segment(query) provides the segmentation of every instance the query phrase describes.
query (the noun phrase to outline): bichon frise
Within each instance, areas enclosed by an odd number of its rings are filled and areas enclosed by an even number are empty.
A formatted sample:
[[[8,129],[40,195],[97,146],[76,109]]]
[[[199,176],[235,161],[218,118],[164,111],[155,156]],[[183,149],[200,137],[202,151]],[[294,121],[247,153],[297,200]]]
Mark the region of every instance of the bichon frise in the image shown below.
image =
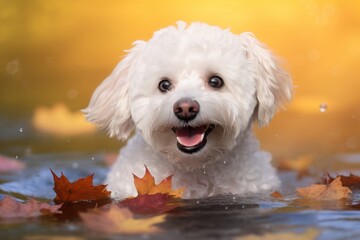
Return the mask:
[[[84,111],[88,120],[108,130],[109,134],[125,141],[135,129],[135,134],[127,143],[108,175],[106,182],[113,197],[118,199],[136,195],[132,174],[143,176],[146,165],[157,182],[173,174],[173,188],[185,187],[184,198],[194,198],[212,196],[220,194],[243,194],[269,192],[279,187],[280,182],[271,163],[271,154],[259,150],[259,144],[251,132],[253,122],[257,121],[260,126],[267,125],[279,107],[291,99],[292,85],[289,75],[282,69],[277,60],[251,33],[234,34],[227,30],[197,22],[188,26],[183,22],[178,22],[177,26],[171,26],[157,31],[149,41],[136,41],[133,47],[111,74],[95,91],[88,107]]]

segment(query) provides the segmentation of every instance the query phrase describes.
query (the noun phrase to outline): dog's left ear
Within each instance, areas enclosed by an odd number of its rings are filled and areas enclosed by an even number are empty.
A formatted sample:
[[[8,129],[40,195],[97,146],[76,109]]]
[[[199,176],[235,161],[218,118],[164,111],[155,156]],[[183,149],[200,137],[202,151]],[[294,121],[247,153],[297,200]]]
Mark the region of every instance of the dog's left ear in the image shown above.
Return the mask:
[[[268,124],[278,109],[290,100],[292,96],[292,82],[289,75],[281,66],[278,59],[259,41],[255,37],[252,33],[242,33],[240,36],[246,58],[253,64],[254,77],[256,82],[256,96],[258,100],[257,113],[255,113],[259,126],[263,126]]]

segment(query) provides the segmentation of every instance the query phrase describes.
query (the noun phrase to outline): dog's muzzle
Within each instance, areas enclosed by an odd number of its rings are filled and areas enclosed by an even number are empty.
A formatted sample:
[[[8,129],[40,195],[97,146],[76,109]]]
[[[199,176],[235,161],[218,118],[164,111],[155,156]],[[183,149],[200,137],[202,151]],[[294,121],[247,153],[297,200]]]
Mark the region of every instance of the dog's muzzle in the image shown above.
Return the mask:
[[[173,130],[176,136],[177,142],[177,146],[179,150],[185,153],[191,154],[196,152],[202,149],[206,145],[207,141],[206,137],[215,127],[215,125],[211,124],[195,127],[188,125],[189,121],[194,120],[200,111],[200,106],[198,102],[189,98],[182,98],[175,103],[173,107],[173,111],[177,118],[182,121],[186,123],[186,127],[174,127]]]

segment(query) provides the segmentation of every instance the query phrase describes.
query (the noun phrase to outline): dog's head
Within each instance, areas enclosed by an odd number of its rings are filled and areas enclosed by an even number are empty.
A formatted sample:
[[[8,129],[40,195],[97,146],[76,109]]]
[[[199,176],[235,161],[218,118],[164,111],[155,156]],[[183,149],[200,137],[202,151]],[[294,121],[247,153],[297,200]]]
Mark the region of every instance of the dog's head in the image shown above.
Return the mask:
[[[189,26],[180,21],[177,27],[173,26],[161,30],[155,33],[152,39],[147,42],[137,41],[127,55],[117,66],[113,72],[96,90],[91,99],[89,106],[85,111],[88,120],[108,130],[111,136],[116,136],[120,139],[126,139],[135,128],[140,131],[147,143],[157,151],[167,155],[170,161],[189,167],[201,166],[204,162],[225,151],[234,147],[236,138],[250,126],[255,118],[260,126],[268,124],[279,107],[291,98],[292,86],[290,77],[281,67],[275,57],[250,33],[236,35],[226,30],[200,23],[194,23]]]

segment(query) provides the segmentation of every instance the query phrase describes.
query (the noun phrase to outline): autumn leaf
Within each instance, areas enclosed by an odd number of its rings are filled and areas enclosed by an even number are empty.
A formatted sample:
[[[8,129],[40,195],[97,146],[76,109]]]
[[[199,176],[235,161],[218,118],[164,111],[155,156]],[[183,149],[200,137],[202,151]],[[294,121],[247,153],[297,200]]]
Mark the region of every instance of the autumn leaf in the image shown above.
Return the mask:
[[[146,194],[151,195],[161,193],[170,195],[177,198],[181,198],[181,197],[183,193],[183,189],[172,190],[172,176],[170,176],[161,181],[158,185],[155,184],[155,180],[153,176],[151,174],[146,166],[145,167],[146,171],[144,177],[140,178],[135,175],[134,176],[134,183],[137,191],[139,195],[143,195]]]
[[[319,230],[310,228],[311,229],[309,229],[302,233],[288,232],[273,233],[269,233],[262,235],[249,235],[241,237],[235,238],[235,240],[261,240],[265,239],[270,240],[311,240],[316,239],[319,234],[320,234]]]
[[[25,164],[22,162],[21,161],[0,155],[0,173],[12,172],[17,171],[23,170],[25,168]]]
[[[279,191],[275,191],[271,193],[270,196],[277,199],[283,199],[283,196]]]
[[[0,218],[20,218],[37,217],[43,215],[58,213],[61,213],[61,211],[57,211],[61,208],[61,205],[57,205],[51,206],[49,204],[45,203],[38,202],[37,200],[33,199],[29,199],[26,203],[22,203],[18,202],[14,199],[8,196],[5,196],[3,200],[0,201]]]
[[[160,229],[152,225],[161,223],[164,221],[165,215],[158,216],[144,219],[134,219],[133,214],[126,208],[121,208],[113,203],[108,210],[100,209],[99,208],[90,210],[90,211],[79,214],[81,218],[85,224],[85,226],[92,230],[100,232],[109,233],[131,234],[154,233],[159,232]]]
[[[72,183],[70,183],[68,179],[61,172],[61,176],[59,177],[50,169],[54,179],[54,190],[57,195],[54,200],[54,202],[59,203],[67,202],[90,201],[97,201],[106,199],[110,199],[110,191],[106,190],[106,185],[101,185],[93,186],[93,175],[90,175],[84,178],[81,178]]]
[[[172,202],[173,197],[168,194],[164,194],[159,193],[151,195],[148,194],[140,195],[134,198],[129,198],[124,200],[117,204],[120,206],[129,208],[133,213],[140,214],[158,214],[167,212],[179,206],[180,202]]]
[[[351,191],[348,187],[344,187],[342,184],[340,177],[338,177],[328,185],[319,184],[315,184],[308,187],[300,188],[296,189],[299,196],[309,199],[317,200],[322,201],[334,200],[345,199],[349,198],[352,192]]]
[[[70,236],[63,236],[45,235],[32,235],[30,236],[24,236],[23,240],[86,240],[86,239],[82,237]]]
[[[331,177],[329,173],[325,173],[323,180],[324,183],[330,183],[334,181],[335,179],[339,177],[342,183],[342,185],[351,188],[360,188],[360,177],[353,174],[348,175],[350,176],[339,175],[334,178],[335,177]]]
[[[158,185],[155,184],[155,180],[146,166],[145,167],[145,174],[143,178],[140,178],[134,175],[134,183],[138,193],[138,196],[128,198],[120,202],[119,206],[127,207],[133,212],[139,214],[157,214],[166,212],[171,210],[182,204],[176,199],[180,199],[184,189],[172,190],[172,176],[170,176],[161,181]]]

